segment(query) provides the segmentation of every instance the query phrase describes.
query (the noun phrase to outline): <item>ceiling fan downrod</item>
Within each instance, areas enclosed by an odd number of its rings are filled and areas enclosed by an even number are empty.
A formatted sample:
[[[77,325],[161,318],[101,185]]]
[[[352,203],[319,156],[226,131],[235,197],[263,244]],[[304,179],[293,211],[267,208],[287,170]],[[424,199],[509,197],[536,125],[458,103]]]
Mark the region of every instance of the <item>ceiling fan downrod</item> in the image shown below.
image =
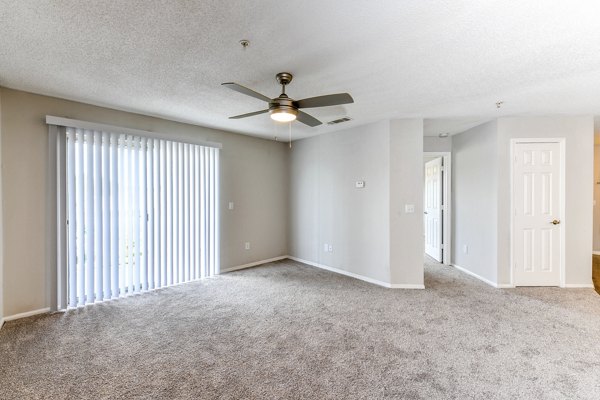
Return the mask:
[[[294,76],[290,73],[286,72],[281,72],[275,75],[278,82],[282,87],[282,95],[285,95],[285,89],[286,85],[290,83],[292,81],[293,77]]]

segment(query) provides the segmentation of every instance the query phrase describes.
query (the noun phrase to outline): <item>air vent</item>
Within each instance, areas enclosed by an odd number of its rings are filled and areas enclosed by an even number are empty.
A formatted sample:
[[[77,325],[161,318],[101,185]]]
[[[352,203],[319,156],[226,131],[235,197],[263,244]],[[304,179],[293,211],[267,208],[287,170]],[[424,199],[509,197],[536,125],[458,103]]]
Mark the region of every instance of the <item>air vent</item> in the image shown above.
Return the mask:
[[[345,117],[338,119],[327,122],[328,125],[332,125],[341,123],[346,122],[352,120],[352,119],[348,117]]]

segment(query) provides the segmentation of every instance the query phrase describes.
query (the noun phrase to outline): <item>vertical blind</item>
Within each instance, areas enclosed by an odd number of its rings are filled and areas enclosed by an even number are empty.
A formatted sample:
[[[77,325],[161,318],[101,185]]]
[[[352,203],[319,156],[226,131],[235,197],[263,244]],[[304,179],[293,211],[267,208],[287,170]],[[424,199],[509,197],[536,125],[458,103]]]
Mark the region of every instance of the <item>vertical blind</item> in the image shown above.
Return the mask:
[[[219,149],[200,145],[139,136],[67,127],[66,132],[66,204],[68,221],[66,227],[67,256],[67,305],[74,307],[175,284],[199,279],[219,273],[219,228],[218,219]]]

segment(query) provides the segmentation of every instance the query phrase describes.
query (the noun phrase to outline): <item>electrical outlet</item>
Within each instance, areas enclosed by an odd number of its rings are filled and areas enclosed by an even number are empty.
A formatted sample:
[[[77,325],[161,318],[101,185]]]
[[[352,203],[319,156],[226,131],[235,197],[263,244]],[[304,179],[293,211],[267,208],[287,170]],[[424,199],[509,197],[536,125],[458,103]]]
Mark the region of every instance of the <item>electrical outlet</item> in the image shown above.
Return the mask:
[[[234,202],[229,202],[228,207],[229,210],[234,210]]]
[[[325,243],[323,249],[324,252],[328,252],[329,247],[327,243]]]
[[[464,244],[466,245],[463,245],[463,252],[464,254],[468,254],[468,245]]]
[[[250,242],[245,242],[245,250],[250,250]]]

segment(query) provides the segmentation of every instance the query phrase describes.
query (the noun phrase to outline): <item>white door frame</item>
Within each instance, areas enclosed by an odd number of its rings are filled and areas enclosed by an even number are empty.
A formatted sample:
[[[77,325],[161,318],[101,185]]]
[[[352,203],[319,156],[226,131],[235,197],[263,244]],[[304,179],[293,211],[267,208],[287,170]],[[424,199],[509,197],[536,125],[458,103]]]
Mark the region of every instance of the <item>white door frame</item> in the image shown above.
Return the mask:
[[[560,235],[561,244],[560,247],[560,264],[559,268],[560,274],[560,287],[565,288],[565,250],[566,228],[565,213],[566,187],[565,174],[566,168],[565,145],[566,141],[565,138],[518,138],[510,140],[510,286],[515,288],[514,275],[515,264],[514,259],[514,202],[514,179],[515,151],[517,144],[528,143],[558,143],[560,148],[560,161],[559,188],[560,192],[559,196],[561,202],[559,219],[562,225]]]
[[[451,215],[452,207],[451,203],[452,185],[451,152],[423,152],[424,157],[443,157],[443,192],[442,196],[444,205],[443,210],[443,217],[442,221],[443,225],[443,242],[442,263],[448,266],[451,262],[452,242],[451,232],[452,234]]]

